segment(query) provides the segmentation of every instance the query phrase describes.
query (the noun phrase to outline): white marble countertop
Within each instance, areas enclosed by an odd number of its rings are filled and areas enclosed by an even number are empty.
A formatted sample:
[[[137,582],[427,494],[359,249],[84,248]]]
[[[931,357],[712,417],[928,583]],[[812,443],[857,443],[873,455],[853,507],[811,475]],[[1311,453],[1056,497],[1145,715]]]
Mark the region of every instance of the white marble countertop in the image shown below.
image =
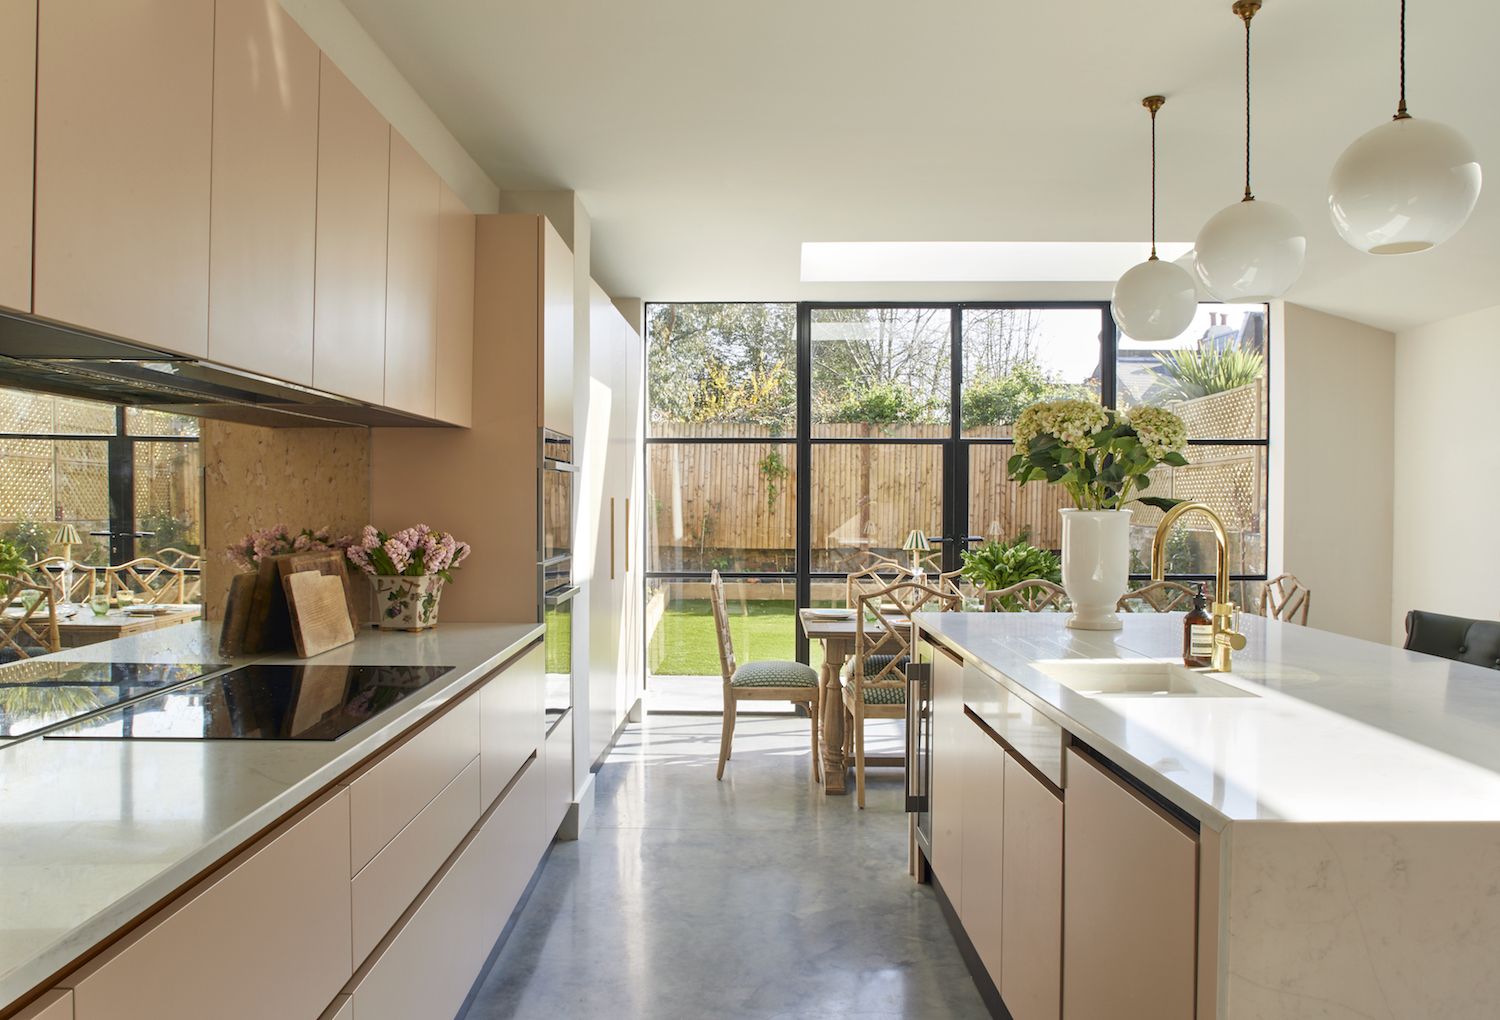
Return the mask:
[[[1500,821],[1500,672],[1316,630],[1245,616],[1246,649],[1235,653],[1233,673],[1214,675],[1254,697],[1087,697],[1059,683],[1035,665],[1050,660],[1180,660],[1183,614],[1125,614],[1122,632],[1070,631],[1062,613],[917,614],[919,628],[964,656],[1005,677],[1033,706],[1212,828],[1243,821]]]
[[[214,653],[217,627],[195,623],[64,651],[53,657],[73,661],[180,661],[452,666],[449,673],[334,741],[147,741],[26,739],[0,748],[0,1009],[31,990],[447,702],[542,633],[541,624],[446,624],[425,633],[362,631],[356,642],[305,661],[285,654],[226,659]]]

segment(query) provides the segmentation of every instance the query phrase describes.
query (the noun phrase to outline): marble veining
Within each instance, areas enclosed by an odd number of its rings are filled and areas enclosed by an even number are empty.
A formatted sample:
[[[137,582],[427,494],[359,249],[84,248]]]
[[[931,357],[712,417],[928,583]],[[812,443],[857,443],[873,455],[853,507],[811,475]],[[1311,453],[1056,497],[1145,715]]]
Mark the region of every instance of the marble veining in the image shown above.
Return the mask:
[[[540,624],[450,624],[419,634],[364,631],[354,643],[305,661],[284,654],[227,660],[238,666],[249,662],[450,665],[455,669],[334,742],[236,741],[194,742],[22,740],[0,749],[0,1007],[22,996],[406,730],[453,699],[505,659],[542,634]],[[168,661],[212,652],[217,627],[199,622],[61,653],[60,659]]]
[[[1215,828],[1238,820],[1332,821],[1500,821],[1500,672],[1260,618],[1246,618],[1247,648],[1236,654],[1234,672],[1217,677],[1253,697],[1088,697],[1068,688],[1035,664],[1055,660],[1114,662],[1175,659],[1180,655],[1181,614],[1127,615],[1122,632],[1069,631],[1062,614],[918,614],[919,626],[1001,677],[1040,711],[1107,754],[1148,785]]]

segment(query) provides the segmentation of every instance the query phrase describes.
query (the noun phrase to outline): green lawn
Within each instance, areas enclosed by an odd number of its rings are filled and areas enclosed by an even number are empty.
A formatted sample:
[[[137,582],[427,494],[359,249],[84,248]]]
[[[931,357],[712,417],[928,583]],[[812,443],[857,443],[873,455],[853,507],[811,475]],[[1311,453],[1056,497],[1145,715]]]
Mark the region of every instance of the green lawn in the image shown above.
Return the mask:
[[[720,670],[711,608],[708,600],[675,600],[670,602],[650,641],[648,655],[651,672],[660,675],[719,676]],[[748,600],[730,604],[730,628],[737,660],[741,662],[764,659],[795,659],[795,620],[792,600]]]

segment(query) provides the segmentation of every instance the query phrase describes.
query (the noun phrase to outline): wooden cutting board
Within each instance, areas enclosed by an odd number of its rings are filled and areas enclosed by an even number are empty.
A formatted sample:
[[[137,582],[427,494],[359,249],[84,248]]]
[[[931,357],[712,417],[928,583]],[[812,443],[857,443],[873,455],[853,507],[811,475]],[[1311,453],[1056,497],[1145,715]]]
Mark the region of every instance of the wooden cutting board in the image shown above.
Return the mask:
[[[317,552],[296,553],[278,558],[278,567],[283,583],[293,574],[303,572],[314,572],[322,575],[335,577],[339,579],[351,627],[356,632],[359,628],[359,621],[345,554],[339,549]]]
[[[284,588],[280,576],[279,561],[287,557],[279,556],[261,558],[255,577],[248,615],[243,633],[242,653],[247,654],[285,650],[293,645]]]
[[[354,641],[354,636],[343,581],[340,577],[311,570],[291,572],[284,577],[292,634],[298,655],[305,658]]]
[[[246,572],[233,576],[228,594],[219,645],[219,654],[226,656],[236,656],[244,653],[244,646],[252,599],[258,576],[256,572]]]

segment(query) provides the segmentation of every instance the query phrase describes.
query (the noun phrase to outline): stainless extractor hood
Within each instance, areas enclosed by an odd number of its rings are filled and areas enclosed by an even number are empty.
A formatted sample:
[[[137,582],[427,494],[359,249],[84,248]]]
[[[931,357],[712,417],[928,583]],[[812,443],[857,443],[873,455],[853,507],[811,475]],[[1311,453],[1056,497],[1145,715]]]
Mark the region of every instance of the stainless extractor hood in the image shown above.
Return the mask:
[[[444,423],[183,356],[162,353],[134,343],[11,312],[0,312],[0,385],[168,412],[273,427],[440,426]]]

